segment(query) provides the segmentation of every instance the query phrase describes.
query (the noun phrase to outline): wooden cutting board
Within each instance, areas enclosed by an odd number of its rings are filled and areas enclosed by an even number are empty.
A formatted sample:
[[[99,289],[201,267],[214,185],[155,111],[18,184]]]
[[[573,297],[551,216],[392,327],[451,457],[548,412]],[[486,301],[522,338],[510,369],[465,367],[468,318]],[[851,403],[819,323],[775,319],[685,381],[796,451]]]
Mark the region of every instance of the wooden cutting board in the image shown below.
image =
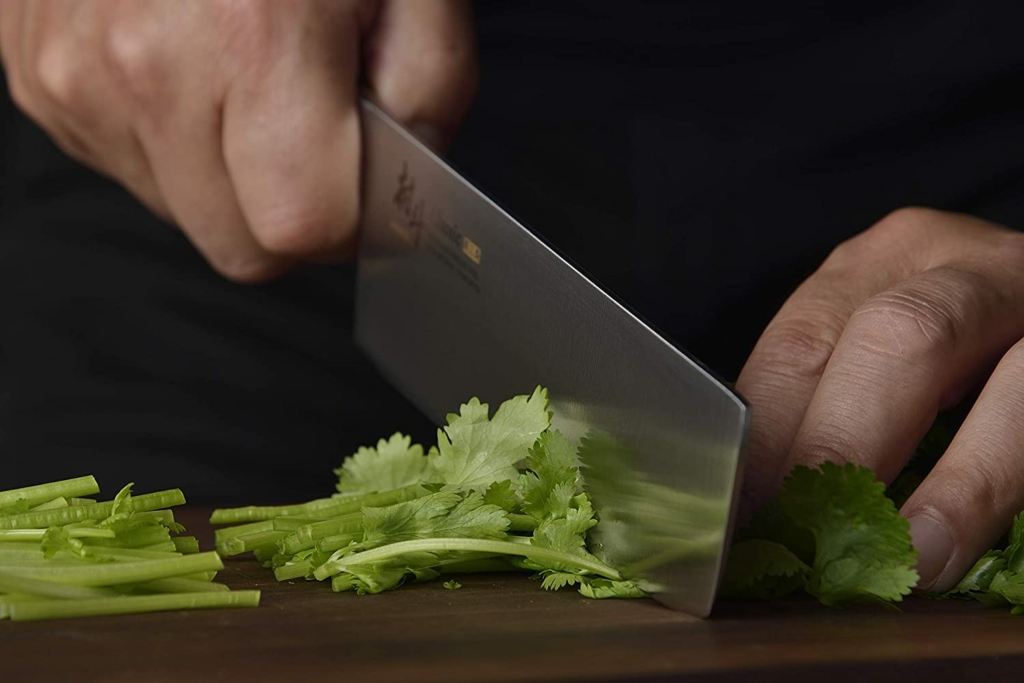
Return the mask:
[[[32,623],[0,622],[0,681],[81,681],[326,680],[353,681],[673,680],[693,678],[719,680],[792,680],[797,674],[832,680],[906,681],[919,675],[946,680],[1019,680],[1024,662],[1024,618],[962,602],[910,599],[900,614],[870,607],[836,612],[809,600],[723,604],[709,620],[701,621],[668,610],[649,600],[589,600],[570,590],[549,594],[524,575],[480,575],[461,578],[462,589],[446,590],[440,582],[418,584],[376,596],[332,593],[329,584],[299,581],[280,585],[252,560],[230,561],[218,579],[237,589],[258,588],[264,592],[259,609],[171,613]],[[186,511],[177,515],[212,548],[204,511]]]

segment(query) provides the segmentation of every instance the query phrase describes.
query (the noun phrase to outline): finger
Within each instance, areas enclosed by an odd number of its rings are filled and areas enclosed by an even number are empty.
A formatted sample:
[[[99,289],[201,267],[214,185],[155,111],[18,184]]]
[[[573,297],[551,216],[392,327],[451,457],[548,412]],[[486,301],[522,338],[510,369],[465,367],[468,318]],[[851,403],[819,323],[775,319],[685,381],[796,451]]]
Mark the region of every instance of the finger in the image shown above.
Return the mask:
[[[1007,276],[995,250],[987,262],[961,264],[930,269],[871,299],[852,316],[815,392],[788,457],[786,470],[797,464],[815,465],[823,461],[852,462],[869,467],[885,482],[895,478],[935,418],[947,395],[964,387],[1024,334],[1024,317],[1006,314],[1024,305],[1024,286],[1020,275]],[[1008,234],[1006,249],[1021,250],[1021,236]]]
[[[278,275],[291,265],[290,261],[267,253],[252,236],[237,199],[222,152],[220,103],[224,94],[220,80],[210,77],[209,65],[216,62],[201,46],[176,44],[175,38],[186,38],[189,19],[173,3],[166,3],[164,16],[149,16],[146,22],[126,20],[108,36],[109,59],[122,91],[131,94],[133,129],[152,166],[154,179],[176,223],[216,271],[237,282],[258,282]]]
[[[5,59],[12,98],[21,110],[47,133],[51,138],[66,154],[83,163],[93,165],[95,159],[85,142],[68,127],[49,97],[50,84],[48,72],[45,80],[40,77],[41,73],[49,71],[44,62],[48,59],[48,32],[52,33],[52,24],[64,24],[59,18],[60,5],[45,0],[41,2],[11,3],[6,9],[3,24],[0,29],[4,31]]]
[[[914,544],[921,553],[918,562],[920,588],[941,591],[951,589],[982,553],[991,548],[1008,527],[1013,516],[1024,507],[1024,461],[1020,446],[1024,441],[1024,342],[1017,342],[1001,360],[952,443],[930,474],[905,504],[901,512],[909,519]]]
[[[753,407],[746,469],[742,493],[741,517],[745,518],[773,495],[784,475],[783,466],[815,390],[851,315],[865,300],[891,286],[913,272],[917,265],[903,243],[907,239],[898,228],[889,227],[909,223],[911,219],[895,213],[870,230],[838,247],[817,271],[794,292],[762,334],[738,378],[737,388]]]
[[[430,2],[409,2],[405,0],[389,0],[382,4],[366,50],[366,71],[370,86],[379,104],[395,118],[408,126],[428,144],[436,148],[445,148],[475,95],[479,78],[471,3],[466,0],[434,0]]]
[[[341,16],[343,6],[337,4],[331,15],[311,12],[300,18],[302,29],[279,33],[279,43],[255,58],[234,81],[224,100],[223,147],[228,169],[244,215],[256,242],[269,253],[294,259],[343,258],[350,254],[359,215],[360,169],[360,131],[357,107],[358,18]]]
[[[110,65],[102,58],[106,53],[100,48],[103,37],[102,27],[107,19],[102,10],[110,8],[102,4],[46,2],[35,5],[40,9],[38,42],[28,60],[35,64],[32,80],[45,102],[51,131],[59,145],[72,156],[97,171],[120,182],[158,215],[167,219],[169,213],[153,178],[149,162],[126,117],[126,108],[118,105],[124,98],[110,77]]]

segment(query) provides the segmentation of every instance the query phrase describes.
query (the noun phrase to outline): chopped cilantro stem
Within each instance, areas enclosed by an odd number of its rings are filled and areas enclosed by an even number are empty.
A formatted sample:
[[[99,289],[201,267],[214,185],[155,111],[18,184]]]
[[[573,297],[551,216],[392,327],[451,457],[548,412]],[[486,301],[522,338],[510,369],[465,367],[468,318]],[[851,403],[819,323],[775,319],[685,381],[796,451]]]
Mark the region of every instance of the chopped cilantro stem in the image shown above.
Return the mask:
[[[218,544],[231,538],[264,531],[271,531],[275,529],[275,520],[265,520],[238,525],[215,530],[214,535],[215,544]]]
[[[600,575],[613,580],[622,580],[620,574],[612,568],[596,560],[532,545],[502,541],[465,538],[434,538],[393,543],[363,552],[349,555],[328,562],[316,570],[316,578],[323,580],[348,568],[376,563],[395,558],[407,553],[423,552],[434,553],[461,551],[520,556],[548,564],[555,563]]]
[[[329,536],[318,541],[315,546],[318,551],[326,553],[335,551],[348,546],[353,542],[357,542],[362,539],[363,534],[359,532],[343,534]]]
[[[7,605],[12,621],[27,621],[78,617],[141,613],[175,610],[250,607],[259,606],[260,591],[232,591],[228,592],[210,592],[182,593],[146,596],[121,596],[98,599],[68,600],[38,600],[12,601]]]
[[[328,520],[300,526],[281,540],[280,545],[281,551],[285,554],[294,554],[314,547],[317,541],[332,536],[360,532],[363,527],[362,513],[353,513]]]
[[[12,572],[8,566],[0,574],[0,593],[17,593],[61,599],[76,599],[99,598],[117,594],[108,589],[69,585],[40,580]]]
[[[37,511],[67,507],[68,507],[68,501],[63,497],[58,497],[58,498],[33,507],[29,511]]]
[[[278,517],[271,521],[273,530],[291,532],[302,526],[321,522],[326,520],[321,516],[287,516],[283,517]]]
[[[0,531],[0,543],[9,542],[41,541],[47,529],[16,529]],[[115,533],[112,529],[83,527],[67,529],[69,538],[80,539],[84,538],[97,539],[115,539]]]
[[[92,547],[88,550],[94,557],[106,558],[123,561],[138,561],[158,559],[167,559],[181,556],[180,554],[172,551],[157,551],[138,548],[96,547]]]
[[[110,516],[113,510],[114,500],[93,505],[75,506],[51,510],[21,513],[0,518],[0,530],[8,529],[45,528],[53,526],[61,526],[88,520],[102,520]],[[132,512],[157,510],[184,504],[185,498],[179,489],[141,495],[132,497],[130,503]]]
[[[312,564],[306,559],[301,561],[292,563],[275,568],[274,572],[276,580],[281,581],[288,581],[307,577],[312,571]]]
[[[76,567],[61,566],[53,567],[11,568],[6,571],[23,576],[28,575],[35,579],[79,586],[105,586],[132,583],[137,583],[201,572],[222,570],[224,566],[216,552],[206,552],[190,555],[142,562],[108,563]]]
[[[286,532],[280,532],[271,530],[230,538],[217,545],[217,552],[224,556],[233,556],[258,549],[275,549],[279,540],[286,536]]]
[[[166,593],[222,592],[230,590],[227,585],[201,579],[178,577],[172,577],[139,584],[135,586],[136,590],[147,592]]]
[[[168,542],[169,537],[167,529],[162,526],[148,526],[123,533],[113,539],[101,538],[94,539],[90,538],[86,545],[101,547],[108,546],[142,548],[155,544]]]
[[[211,524],[232,524],[273,519],[280,516],[303,515],[326,517],[333,517],[360,511],[364,507],[381,507],[417,498],[427,494],[427,490],[416,484],[389,491],[358,496],[344,496],[336,498],[320,499],[297,505],[277,506],[250,506],[246,507],[214,510],[210,519]]]
[[[176,551],[183,554],[192,554],[200,552],[200,547],[197,539],[192,536],[186,536],[182,537],[176,537],[171,539]]]
[[[31,506],[42,504],[60,497],[66,498],[93,495],[99,493],[99,485],[93,476],[83,477],[4,491],[0,491],[0,508],[7,507],[23,500]]]

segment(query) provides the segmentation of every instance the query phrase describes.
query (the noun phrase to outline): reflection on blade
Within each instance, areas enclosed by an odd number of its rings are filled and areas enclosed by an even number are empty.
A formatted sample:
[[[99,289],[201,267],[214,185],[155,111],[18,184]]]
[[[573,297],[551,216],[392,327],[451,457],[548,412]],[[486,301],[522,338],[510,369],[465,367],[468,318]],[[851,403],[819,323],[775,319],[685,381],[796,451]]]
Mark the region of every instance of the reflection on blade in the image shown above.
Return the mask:
[[[626,445],[605,432],[591,431],[581,439],[579,455],[589,491],[600,522],[589,535],[591,551],[604,562],[620,569],[624,577],[637,581],[647,592],[658,593],[661,589],[659,577],[668,575],[678,582],[680,575],[707,582],[723,543],[731,504],[727,498],[696,495],[665,486],[645,478],[635,466],[636,456]]]

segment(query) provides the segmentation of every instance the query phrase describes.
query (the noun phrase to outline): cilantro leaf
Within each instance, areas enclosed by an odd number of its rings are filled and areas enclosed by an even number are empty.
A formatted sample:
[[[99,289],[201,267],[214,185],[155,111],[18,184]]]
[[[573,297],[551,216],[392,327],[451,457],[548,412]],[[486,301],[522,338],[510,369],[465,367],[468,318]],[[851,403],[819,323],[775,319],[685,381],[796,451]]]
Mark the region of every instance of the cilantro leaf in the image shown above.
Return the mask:
[[[577,573],[552,570],[545,570],[540,572],[539,576],[543,577],[542,586],[543,590],[556,591],[568,585],[575,585],[583,582],[583,577]]]
[[[364,533],[363,542],[357,546],[361,549],[366,549],[389,543],[426,537],[435,529],[437,518],[445,516],[460,500],[458,491],[443,491],[412,500],[381,508],[365,507],[362,512]]]
[[[457,590],[462,588],[462,584],[455,580],[450,580],[443,583],[443,588],[450,590]]]
[[[884,496],[884,486],[869,469],[849,464],[843,466],[824,462],[818,470],[798,466],[790,474],[779,497],[781,509],[790,519],[809,529],[815,536],[815,553],[808,590],[826,605],[839,606],[860,601],[900,601],[916,584],[919,576],[913,568],[918,553],[911,543],[908,521],[899,515],[892,501]]]
[[[771,599],[784,596],[805,587],[811,568],[785,546],[776,542],[759,539],[752,539],[737,543],[730,549],[721,584],[720,593],[722,597],[742,599]]]
[[[438,430],[438,454],[431,459],[436,477],[445,484],[474,489],[485,489],[491,484],[505,480],[516,481],[520,472],[514,466],[526,458],[530,449],[550,424],[547,391],[538,386],[530,397],[518,396],[502,403],[492,418],[488,419],[489,406],[474,398],[462,406],[459,414],[449,414],[447,426]]]
[[[1012,571],[1005,570],[997,573],[993,578],[988,589],[990,595],[999,597],[1007,603],[1015,605],[1024,605],[1024,574],[1019,574]]]
[[[484,493],[484,502],[499,507],[507,512],[513,512],[516,508],[518,504],[515,490],[511,480],[504,480],[490,485]]]
[[[380,439],[376,447],[362,447],[354,454],[346,459],[342,466],[334,471],[339,477],[337,489],[341,494],[366,494],[387,491],[426,481],[428,475],[430,460],[424,455],[422,445],[411,445],[411,437],[396,432],[388,440]]]
[[[948,594],[952,595],[988,591],[995,575],[1006,569],[1007,563],[1001,551],[993,550],[982,556],[961,580]]]
[[[538,519],[552,518],[564,516],[568,509],[571,499],[581,490],[579,464],[576,453],[565,437],[556,429],[542,434],[529,452],[526,463],[529,470],[521,478],[521,485],[523,492],[523,511]]]
[[[591,579],[580,583],[579,592],[589,598],[595,599],[618,598],[642,598],[647,597],[645,592],[632,581],[615,581],[607,579]]]
[[[485,503],[482,493],[474,491],[467,494],[444,518],[438,519],[431,533],[431,537],[444,538],[471,538],[500,540],[505,538],[509,523],[506,511],[496,505]]]

